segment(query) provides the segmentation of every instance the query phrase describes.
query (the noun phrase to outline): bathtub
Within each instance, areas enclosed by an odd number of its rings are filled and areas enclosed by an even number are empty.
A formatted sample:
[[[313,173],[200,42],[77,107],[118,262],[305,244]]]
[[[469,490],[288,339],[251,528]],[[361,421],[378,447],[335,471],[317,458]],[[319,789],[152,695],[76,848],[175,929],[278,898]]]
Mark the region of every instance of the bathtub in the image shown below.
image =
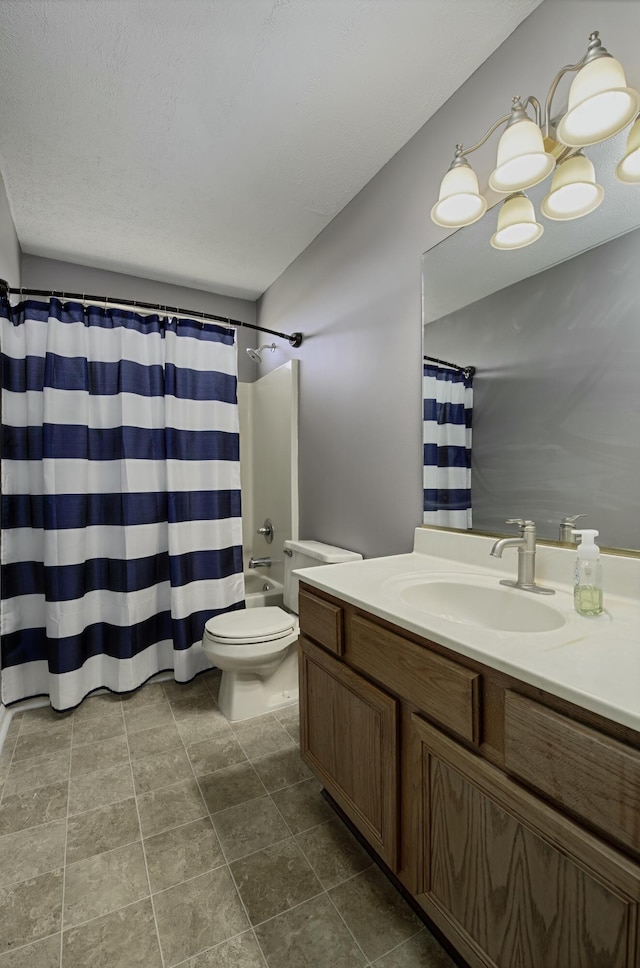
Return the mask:
[[[283,585],[264,575],[252,571],[244,574],[245,586],[245,599],[247,608],[270,606],[283,606]]]

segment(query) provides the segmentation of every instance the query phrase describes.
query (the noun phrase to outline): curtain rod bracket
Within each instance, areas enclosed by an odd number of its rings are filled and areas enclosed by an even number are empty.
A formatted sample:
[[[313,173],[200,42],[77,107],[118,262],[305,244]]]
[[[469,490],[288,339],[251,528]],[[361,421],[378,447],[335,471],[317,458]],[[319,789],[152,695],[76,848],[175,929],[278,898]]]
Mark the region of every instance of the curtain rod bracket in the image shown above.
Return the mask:
[[[303,338],[303,334],[300,332],[296,332],[288,337],[289,342],[293,348],[298,348],[302,344]]]

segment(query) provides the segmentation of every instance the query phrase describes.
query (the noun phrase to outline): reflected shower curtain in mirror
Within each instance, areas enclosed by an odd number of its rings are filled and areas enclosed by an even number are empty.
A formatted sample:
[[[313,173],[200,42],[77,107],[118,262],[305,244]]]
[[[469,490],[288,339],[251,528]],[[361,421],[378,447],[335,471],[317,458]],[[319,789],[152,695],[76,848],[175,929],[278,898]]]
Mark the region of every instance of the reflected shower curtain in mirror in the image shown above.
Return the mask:
[[[2,700],[7,703],[35,695],[48,695],[54,709],[70,709],[98,686],[121,692],[135,688],[159,671],[172,669],[177,680],[186,681],[210,665],[199,644],[206,618],[244,605],[237,394],[237,353],[233,330],[198,322],[52,300],[28,300],[12,308],[5,298],[0,303],[2,347],[2,595],[0,617],[2,636]]]
[[[445,367],[423,363],[423,523],[470,530],[472,524],[471,491],[471,450],[473,395],[473,376]]]

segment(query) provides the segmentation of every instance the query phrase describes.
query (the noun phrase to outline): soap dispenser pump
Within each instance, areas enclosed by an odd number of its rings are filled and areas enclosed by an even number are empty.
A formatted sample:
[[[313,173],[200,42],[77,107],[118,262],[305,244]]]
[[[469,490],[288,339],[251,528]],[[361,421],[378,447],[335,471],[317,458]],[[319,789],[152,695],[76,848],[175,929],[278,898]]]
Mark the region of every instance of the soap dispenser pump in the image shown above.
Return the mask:
[[[576,529],[573,533],[580,536],[581,542],[578,546],[574,582],[574,603],[576,611],[580,614],[586,616],[595,616],[601,614],[603,610],[602,574],[599,549],[595,542],[599,532],[593,529]]]

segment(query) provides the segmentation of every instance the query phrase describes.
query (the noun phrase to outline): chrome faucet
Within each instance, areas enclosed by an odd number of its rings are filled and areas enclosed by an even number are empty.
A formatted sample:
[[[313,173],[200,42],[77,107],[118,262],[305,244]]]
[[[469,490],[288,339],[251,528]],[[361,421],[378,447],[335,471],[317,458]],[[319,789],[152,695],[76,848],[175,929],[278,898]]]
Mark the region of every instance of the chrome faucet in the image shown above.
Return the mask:
[[[576,544],[575,529],[577,519],[582,516],[587,516],[584,514],[578,514],[571,516],[567,516],[561,520],[559,527],[559,542]]]
[[[518,547],[518,575],[516,580],[501,579],[500,584],[539,594],[555,594],[555,590],[535,584],[536,527],[534,521],[519,519],[508,519],[506,524],[517,524],[520,529],[520,537],[504,538],[495,542],[490,553],[493,556],[501,558],[504,549],[508,547]]]
[[[252,569],[262,567],[271,567],[272,561],[270,557],[256,557],[258,558],[251,557],[248,563],[248,567]]]

